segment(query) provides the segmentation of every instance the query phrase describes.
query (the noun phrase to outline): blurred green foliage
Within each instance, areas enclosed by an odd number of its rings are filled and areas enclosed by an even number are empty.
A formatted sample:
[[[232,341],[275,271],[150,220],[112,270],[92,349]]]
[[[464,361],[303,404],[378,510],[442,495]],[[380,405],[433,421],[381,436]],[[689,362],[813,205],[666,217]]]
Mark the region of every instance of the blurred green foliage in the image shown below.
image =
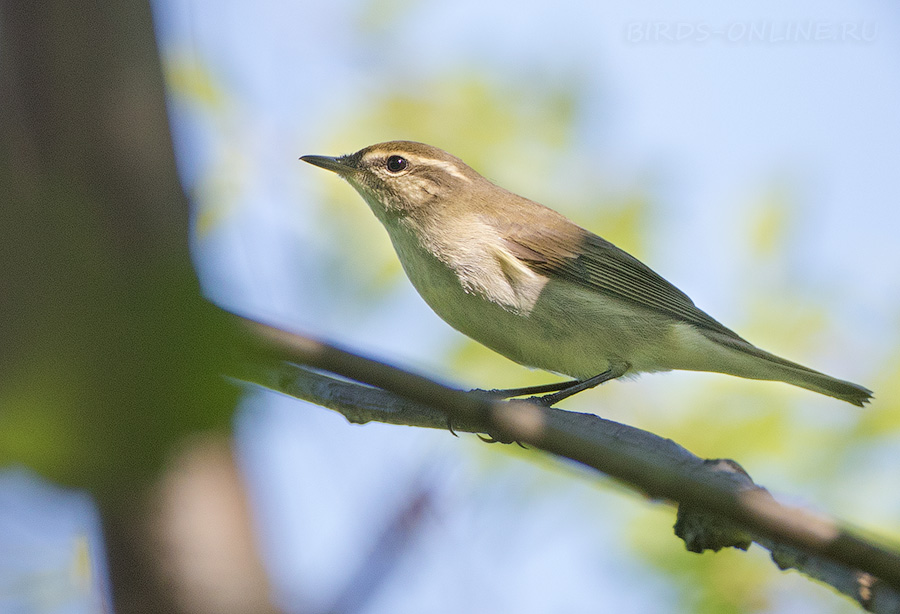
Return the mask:
[[[4,22],[3,62],[20,61],[29,81],[3,80],[22,88],[43,86],[47,107],[20,108],[4,105],[0,193],[4,194],[2,297],[4,353],[0,358],[0,464],[23,462],[58,481],[89,487],[107,507],[136,503],[138,487],[153,477],[174,442],[189,431],[227,425],[236,394],[220,377],[227,369],[228,326],[202,298],[187,253],[187,204],[174,171],[149,16],[143,15],[143,36],[106,37],[105,18],[60,9],[70,20],[35,19],[26,45],[15,25]],[[577,134],[583,113],[591,113],[576,75],[557,76],[526,82],[470,66],[457,66],[424,79],[385,74],[351,114],[325,118],[319,125],[329,150],[304,153],[341,154],[384,139],[410,138],[441,146],[505,187],[553,207],[639,256],[646,251],[658,202],[646,186],[616,185],[597,167],[603,156],[585,155]],[[897,475],[873,470],[895,460],[865,454],[880,442],[900,434],[900,348],[873,379],[877,402],[865,410],[819,404],[823,417],[802,410],[810,393],[718,376],[699,376],[665,388],[630,382],[612,384],[572,400],[568,406],[636,424],[672,438],[700,455],[734,457],[765,485],[765,472],[835,500],[845,488],[854,498],[864,477]],[[762,345],[777,339],[778,350],[797,357],[815,355],[815,339],[831,327],[827,309],[785,270],[791,238],[800,232],[794,194],[778,183],[746,206],[746,225],[735,229],[735,249],[743,250],[757,269],[737,272],[750,280],[739,300],[748,316],[736,329]],[[671,534],[671,509],[647,505],[645,513],[632,515],[627,532],[637,555],[680,587],[684,610],[700,612],[763,612],[772,604],[769,585],[782,584],[782,578],[759,553],[689,554]],[[327,205],[311,223],[336,240],[325,264],[343,284],[357,289],[367,308],[401,280],[401,271],[382,228],[348,186],[322,176]],[[235,102],[206,67],[172,56],[167,76],[174,93],[198,106],[225,135],[236,131]],[[245,172],[245,154],[232,142],[199,183],[197,229],[201,236],[227,220]],[[550,381],[551,375],[528,371],[471,342],[461,342],[447,359],[459,379],[511,386]],[[385,36],[415,3],[375,0],[366,5],[358,17],[360,36]],[[488,480],[500,456],[528,457],[546,468],[559,468],[552,460],[515,448],[477,446]],[[573,477],[555,469],[535,481],[534,498],[541,498]],[[859,506],[891,518],[891,502],[859,495]],[[136,95],[120,90],[122,72],[149,80]],[[144,117],[111,114],[101,97]],[[835,611],[849,611],[849,603],[835,599]]]
[[[0,465],[23,463],[55,481],[89,489],[102,505],[106,521],[132,519],[129,515],[162,466],[172,445],[189,432],[228,425],[238,390],[223,380],[230,357],[231,326],[224,314],[203,299],[188,252],[188,205],[176,174],[163,93],[162,78],[148,7],[141,4],[110,13],[110,6],[92,5],[63,23],[46,15],[69,7],[42,3],[7,7],[0,15],[4,31],[0,53],[5,97],[0,115],[0,193],[4,193],[4,222],[0,227],[5,262],[0,273],[0,336],[4,344],[0,366]],[[122,27],[128,36],[109,34]]]
[[[244,192],[249,174],[247,153],[242,149],[241,131],[239,127],[240,114],[236,108],[237,100],[227,92],[209,66],[203,64],[191,53],[175,49],[168,49],[164,63],[166,83],[170,95],[178,99],[179,103],[196,110],[196,118],[211,124],[216,128],[211,132],[219,137],[215,147],[208,148],[215,157],[191,188],[191,202],[194,209],[193,218],[193,229],[197,238],[201,240],[218,227],[227,222],[236,210],[235,196]]]
[[[615,185],[600,169],[584,168],[603,156],[585,156],[576,137],[583,103],[578,85],[564,80],[536,86],[462,68],[421,82],[402,81],[388,85],[349,115],[324,125],[331,153],[345,153],[379,141],[397,139],[421,140],[448,150],[500,185],[553,207],[629,251],[642,255],[652,237],[656,200],[646,186]],[[784,385],[744,381],[716,375],[698,375],[669,389],[678,395],[660,396],[653,387],[629,382],[616,383],[567,401],[571,409],[608,412],[605,417],[622,420],[670,437],[702,456],[736,458],[765,484],[765,469],[783,472],[784,481],[801,480],[807,490],[828,491],[851,461],[855,449],[871,444],[872,438],[898,433],[899,378],[895,359],[890,384],[879,386],[877,406],[863,411],[822,402],[822,411],[834,411],[851,429],[835,428],[834,419],[819,424],[797,410],[811,394]],[[735,248],[746,252],[740,261],[753,263],[738,301],[745,307],[746,320],[734,326],[753,340],[793,357],[815,356],[817,342],[831,326],[827,308],[787,267],[792,237],[801,232],[795,195],[784,182],[775,182],[749,203],[734,205],[747,219],[736,229]],[[640,556],[682,588],[683,610],[708,613],[768,611],[772,605],[770,591],[809,582],[795,574],[785,580],[757,547],[750,555],[733,551],[699,556],[688,552],[672,534],[673,513],[669,508],[653,506],[631,518],[630,540]],[[366,287],[368,299],[376,298],[403,277],[385,232],[350,188],[332,180],[327,186],[327,213],[318,222],[359,249],[334,255],[342,263],[341,282]],[[458,379],[498,387],[522,386],[555,380],[554,375],[524,369],[472,341],[461,341],[447,359]],[[508,455],[529,456],[525,451],[479,448],[487,475]],[[833,612],[852,611],[851,603],[835,599]],[[568,472],[549,471],[553,479],[572,480]],[[552,470],[554,462],[532,456],[533,461]],[[551,488],[545,483],[533,496],[544,497]]]

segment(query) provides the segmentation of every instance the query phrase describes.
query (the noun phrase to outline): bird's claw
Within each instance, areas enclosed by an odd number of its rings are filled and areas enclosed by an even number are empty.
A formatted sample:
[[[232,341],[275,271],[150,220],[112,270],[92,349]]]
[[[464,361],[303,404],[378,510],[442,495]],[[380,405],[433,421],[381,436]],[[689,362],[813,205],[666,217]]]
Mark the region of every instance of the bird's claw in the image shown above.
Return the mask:
[[[489,444],[499,443],[504,444],[510,444],[515,443],[520,447],[524,449],[529,449],[524,444],[517,440],[511,439],[504,439],[496,438],[490,435],[486,436],[476,432],[476,436],[482,441]]]
[[[447,427],[449,431],[453,436],[458,438],[459,436],[454,429],[452,425],[452,418],[448,416],[447,419]]]
[[[524,401],[533,402],[537,404],[548,408],[553,406],[558,400],[558,395],[554,394],[546,394],[544,395],[538,395],[525,398]]]

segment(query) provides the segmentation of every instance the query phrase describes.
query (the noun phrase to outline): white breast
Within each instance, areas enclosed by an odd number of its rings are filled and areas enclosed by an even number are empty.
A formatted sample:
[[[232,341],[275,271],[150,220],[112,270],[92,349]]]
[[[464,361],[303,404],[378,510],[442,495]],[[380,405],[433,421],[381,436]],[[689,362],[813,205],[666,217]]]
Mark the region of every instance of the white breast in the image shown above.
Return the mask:
[[[506,250],[490,228],[467,225],[465,241],[454,241],[455,247],[427,248],[417,239],[419,235],[398,224],[388,230],[406,273],[418,292],[438,315],[457,330],[516,362],[580,378],[592,376],[607,369],[610,362],[633,362],[628,358],[641,354],[640,347],[651,339],[647,333],[658,329],[652,321],[636,321],[634,309],[614,299],[607,299],[596,293],[566,282],[552,281],[530,269]],[[650,358],[641,370],[663,369]]]

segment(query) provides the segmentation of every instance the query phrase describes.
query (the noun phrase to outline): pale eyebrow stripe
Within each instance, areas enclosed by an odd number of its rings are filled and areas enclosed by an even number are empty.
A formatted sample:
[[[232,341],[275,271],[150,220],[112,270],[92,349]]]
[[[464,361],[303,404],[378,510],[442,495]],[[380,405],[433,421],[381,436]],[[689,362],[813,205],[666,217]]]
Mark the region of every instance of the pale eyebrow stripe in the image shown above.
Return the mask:
[[[458,178],[466,181],[471,182],[470,178],[461,172],[457,166],[451,162],[427,158],[422,158],[415,156],[407,156],[416,163],[425,165],[441,169]]]
[[[470,178],[460,171],[459,167],[452,162],[430,158],[422,157],[415,154],[408,154],[396,151],[396,155],[400,155],[406,158],[415,164],[420,164],[440,169],[454,176],[467,182],[471,182]],[[371,156],[379,156],[384,155],[384,152],[372,152]]]

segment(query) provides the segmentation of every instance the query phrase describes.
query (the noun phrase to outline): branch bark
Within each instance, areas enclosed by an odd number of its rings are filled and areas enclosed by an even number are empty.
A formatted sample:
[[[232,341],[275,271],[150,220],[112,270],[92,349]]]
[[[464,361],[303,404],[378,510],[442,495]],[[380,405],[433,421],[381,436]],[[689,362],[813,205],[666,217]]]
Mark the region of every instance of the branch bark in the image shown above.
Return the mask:
[[[679,507],[675,531],[690,551],[718,550],[728,546],[746,550],[753,541],[770,551],[773,561],[782,569],[792,568],[832,586],[872,612],[900,612],[900,553],[863,538],[829,517],[779,503],[734,461],[726,459],[701,459],[671,440],[593,415],[548,408],[525,400],[500,401],[484,395],[465,392],[318,340],[243,318],[254,359],[236,378],[338,411],[353,423],[377,422],[446,429],[451,421],[454,431],[488,434],[501,442],[517,442],[579,462],[616,479],[651,498],[673,502]]]

